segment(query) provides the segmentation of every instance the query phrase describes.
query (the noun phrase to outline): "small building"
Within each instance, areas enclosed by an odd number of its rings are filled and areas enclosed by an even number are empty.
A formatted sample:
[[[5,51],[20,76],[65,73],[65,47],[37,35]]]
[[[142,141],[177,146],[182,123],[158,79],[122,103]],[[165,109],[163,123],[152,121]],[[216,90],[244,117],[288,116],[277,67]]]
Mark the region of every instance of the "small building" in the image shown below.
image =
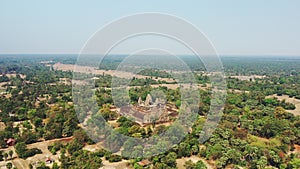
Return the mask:
[[[9,117],[15,117],[15,114],[11,112],[9,112]]]
[[[6,142],[7,145],[10,146],[14,146],[16,142],[13,138],[9,138]]]
[[[96,77],[94,77],[90,79],[94,80],[99,80],[101,78]]]
[[[144,159],[146,160],[143,160],[139,162],[138,161],[138,165],[142,166],[143,167],[149,166],[151,163],[148,159]]]
[[[47,157],[45,161],[46,164],[50,164],[54,162],[54,160],[48,157]]]

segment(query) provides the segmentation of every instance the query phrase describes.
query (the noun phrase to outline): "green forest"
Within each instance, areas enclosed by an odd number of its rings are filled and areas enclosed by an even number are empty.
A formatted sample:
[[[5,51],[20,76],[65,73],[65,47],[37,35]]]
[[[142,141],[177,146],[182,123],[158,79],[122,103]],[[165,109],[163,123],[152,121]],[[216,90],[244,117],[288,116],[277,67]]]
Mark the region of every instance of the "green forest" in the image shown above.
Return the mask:
[[[0,55],[0,161],[8,168],[17,167],[16,161],[24,162],[28,168],[47,169],[96,169],[111,164],[118,165],[122,163],[129,168],[139,169],[143,168],[164,169],[178,168],[179,164],[188,169],[225,168],[263,169],[267,168],[292,169],[300,169],[300,109],[298,100],[300,104],[300,57],[263,57],[247,56],[243,58],[236,56],[227,56],[221,57],[226,77],[227,89],[227,95],[223,114],[217,127],[210,138],[202,143],[198,142],[202,136],[203,127],[210,109],[212,93],[210,78],[200,60],[196,60],[191,56],[180,57],[191,69],[199,87],[200,100],[197,106],[197,118],[186,136],[176,144],[172,137],[167,140],[159,140],[160,135],[170,129],[179,134],[183,132],[180,127],[176,127],[176,117],[170,117],[170,125],[152,123],[143,127],[133,119],[123,116],[116,111],[111,85],[113,77],[122,80],[107,73],[95,75],[95,95],[97,103],[97,113],[92,115],[88,122],[103,126],[110,125],[117,134],[111,133],[107,134],[107,139],[99,145],[90,137],[80,122],[82,118],[89,115],[84,106],[79,117],[75,110],[72,95],[72,71],[54,69],[55,63],[68,64],[76,64],[77,55]],[[178,84],[174,81],[168,81],[163,79],[175,80],[167,71],[155,69],[145,69],[137,74],[146,78],[133,77],[130,81],[128,92],[130,104],[137,105],[140,97],[144,101],[153,90],[158,90],[166,95],[166,102],[178,110],[181,106],[181,89],[169,87]],[[115,70],[126,56],[117,55],[104,59],[97,69],[104,70]],[[148,150],[140,146],[132,138],[151,138],[159,143]],[[173,147],[163,152],[151,157],[130,158],[148,152],[159,152],[167,147],[171,142]],[[104,118],[106,124],[97,124],[97,118]],[[119,139],[118,133],[129,137],[127,139]],[[51,152],[50,156],[43,156],[45,152]],[[101,146],[109,147],[112,152]],[[49,163],[46,158],[53,158]],[[185,113],[179,111],[178,116]],[[88,147],[96,147],[91,151]],[[196,161],[190,160],[194,158],[200,159]],[[249,78],[245,80],[240,77]]]

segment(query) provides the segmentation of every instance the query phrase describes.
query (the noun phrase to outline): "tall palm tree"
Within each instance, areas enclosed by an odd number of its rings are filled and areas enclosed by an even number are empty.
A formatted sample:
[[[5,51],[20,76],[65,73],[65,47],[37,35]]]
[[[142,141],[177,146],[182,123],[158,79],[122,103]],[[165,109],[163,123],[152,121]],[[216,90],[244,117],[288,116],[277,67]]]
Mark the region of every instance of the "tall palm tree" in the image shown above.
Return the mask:
[[[3,154],[5,161],[7,160],[8,154],[6,153]]]
[[[6,164],[6,168],[8,169],[12,169],[13,165],[12,167],[12,162],[11,164],[10,162]]]
[[[9,153],[10,159],[12,159],[13,155],[13,150],[10,150]]]

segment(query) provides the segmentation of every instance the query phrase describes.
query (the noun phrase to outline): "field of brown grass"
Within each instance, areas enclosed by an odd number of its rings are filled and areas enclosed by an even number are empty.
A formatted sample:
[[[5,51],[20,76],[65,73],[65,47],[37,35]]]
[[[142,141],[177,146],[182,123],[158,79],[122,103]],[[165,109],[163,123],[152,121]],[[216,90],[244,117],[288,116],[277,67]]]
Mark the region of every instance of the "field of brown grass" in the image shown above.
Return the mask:
[[[75,69],[75,65],[71,64],[67,64],[57,63],[53,65],[53,69],[55,70],[70,71],[75,71],[81,73],[92,73],[96,75],[100,75],[104,74],[118,77],[123,78],[133,78],[133,77],[141,79],[150,78],[149,76],[137,75],[135,75],[129,72],[126,72],[114,70],[99,70],[94,67],[84,66],[76,66],[76,70],[73,69]],[[169,82],[173,82],[175,81],[171,78],[158,78],[154,80],[159,80]]]

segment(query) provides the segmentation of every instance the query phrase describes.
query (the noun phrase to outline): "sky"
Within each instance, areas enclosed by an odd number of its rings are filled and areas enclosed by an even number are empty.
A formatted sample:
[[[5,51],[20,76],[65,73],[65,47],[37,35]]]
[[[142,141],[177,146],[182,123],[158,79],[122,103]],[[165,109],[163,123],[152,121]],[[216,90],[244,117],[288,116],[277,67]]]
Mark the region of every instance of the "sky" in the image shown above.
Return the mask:
[[[77,54],[92,35],[103,26],[119,18],[137,13],[150,12],[159,12],[174,15],[182,18],[193,24],[207,36],[212,43],[219,54],[224,55],[300,55],[300,0],[223,0],[208,0],[204,1],[198,0],[183,1],[175,0],[109,0],[105,1],[97,0],[53,0],[49,1],[35,0],[0,0],[0,54],[25,54],[36,53],[41,54],[68,53]],[[126,44],[124,48],[120,47],[115,53],[126,53]],[[152,38],[153,43],[158,39]]]

